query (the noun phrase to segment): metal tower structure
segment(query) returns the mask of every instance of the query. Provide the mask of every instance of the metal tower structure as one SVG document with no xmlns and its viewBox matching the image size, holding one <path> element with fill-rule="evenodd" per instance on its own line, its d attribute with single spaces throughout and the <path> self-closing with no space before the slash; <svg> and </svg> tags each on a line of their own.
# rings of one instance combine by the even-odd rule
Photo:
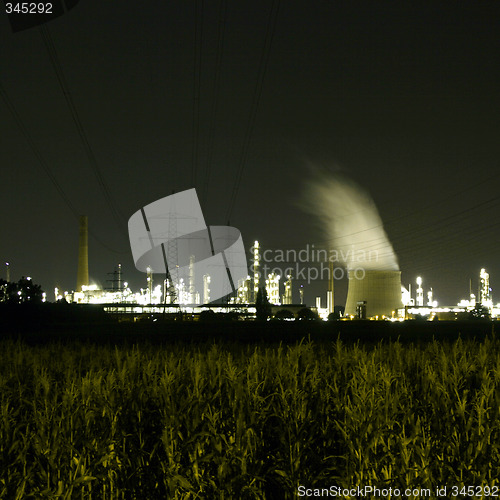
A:
<svg viewBox="0 0 500 500">
<path fill-rule="evenodd" d="M 266 284 L 266 289 L 270 304 L 276 305 L 280 305 L 280 291 L 279 289 L 280 275 L 278 275 L 273 272 L 269 274 L 265 282 Z"/>
<path fill-rule="evenodd" d="M 333 261 L 329 260 L 329 287 L 327 293 L 327 306 L 329 314 L 334 312 L 334 274 Z"/>
<path fill-rule="evenodd" d="M 489 272 L 488 274 L 484 268 L 480 270 L 480 301 L 482 305 L 487 307 L 491 307 L 492 303 L 491 291 L 489 281 Z"/>
<path fill-rule="evenodd" d="M 254 260 L 253 265 L 253 294 L 252 301 L 255 302 L 259 289 L 259 269 L 260 263 L 259 242 L 255 241 L 254 245 L 253 260 Z"/>
<path fill-rule="evenodd" d="M 114 291 L 122 291 L 123 287 L 122 276 L 122 271 L 121 264 L 118 264 L 117 268 L 112 272 L 107 274 L 112 277 L 111 279 L 107 279 L 106 281 L 111 283 L 111 286 L 106 288 L 109 290 Z"/>
<path fill-rule="evenodd" d="M 152 303 L 153 285 L 153 271 L 152 269 L 149 265 L 147 268 L 147 288 L 149 303 L 150 304 Z"/>
<path fill-rule="evenodd" d="M 175 211 L 175 197 L 172 197 L 172 205 L 170 213 L 169 211 L 168 232 L 168 239 L 167 248 L 165 248 L 165 244 L 162 244 L 162 249 L 166 273 L 166 280 L 167 284 L 166 289 L 166 294 L 164 298 L 165 304 L 167 301 L 168 296 L 170 304 L 175 304 L 178 300 L 177 292 L 174 284 L 177 283 L 177 270 L 176 265 L 168 267 L 168 261 L 178 263 L 178 252 L 176 239 L 177 237 L 177 215 Z"/>
<path fill-rule="evenodd" d="M 188 294 L 189 298 L 188 301 L 191 305 L 196 303 L 195 292 L 195 276 L 194 274 L 195 256 L 193 255 L 190 256 L 189 267 L 189 273 Z"/>
<path fill-rule="evenodd" d="M 283 300 L 283 304 L 288 305 L 289 305 L 293 303 L 292 298 L 292 277 L 291 273 L 287 275 L 287 280 L 284 284 L 285 290 L 284 288 Z"/>
<path fill-rule="evenodd" d="M 416 305 L 419 306 L 423 306 L 424 304 L 423 292 L 422 283 L 423 282 L 421 277 L 417 277 L 416 282 L 418 286 L 417 291 Z"/>
</svg>

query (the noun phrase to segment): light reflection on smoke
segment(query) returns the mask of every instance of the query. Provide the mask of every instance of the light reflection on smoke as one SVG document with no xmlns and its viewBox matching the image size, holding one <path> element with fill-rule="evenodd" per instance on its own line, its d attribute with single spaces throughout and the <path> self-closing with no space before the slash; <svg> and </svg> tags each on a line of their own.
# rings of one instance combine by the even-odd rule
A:
<svg viewBox="0 0 500 500">
<path fill-rule="evenodd" d="M 326 226 L 327 246 L 338 252 L 338 260 L 343 262 L 348 269 L 363 268 L 367 270 L 399 270 L 398 260 L 386 233 L 375 203 L 369 194 L 352 180 L 339 173 L 322 172 L 315 170 L 307 183 L 301 203 L 302 208 L 313 215 L 318 216 Z"/>
</svg>

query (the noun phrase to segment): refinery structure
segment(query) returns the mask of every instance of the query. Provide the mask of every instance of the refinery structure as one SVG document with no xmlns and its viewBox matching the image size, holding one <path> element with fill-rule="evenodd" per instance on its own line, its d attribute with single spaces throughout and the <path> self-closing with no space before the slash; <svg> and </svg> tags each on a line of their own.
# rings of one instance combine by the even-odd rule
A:
<svg viewBox="0 0 500 500">
<path fill-rule="evenodd" d="M 253 242 L 251 273 L 237 284 L 237 291 L 221 300 L 211 301 L 211 276 L 205 273 L 201 278 L 202 287 L 196 288 L 194 257 L 189 258 L 189 271 L 187 280 L 180 279 L 178 283 L 171 282 L 168 274 L 161 277 L 149 266 L 145 275 L 145 286 L 137 292 L 132 291 L 127 282 L 123 280 L 121 264 L 117 265 L 107 281 L 111 284 L 105 289 L 90 283 L 88 263 L 88 217 L 81 216 L 80 220 L 77 280 L 75 291 L 65 292 L 55 289 L 55 299 L 73 303 L 100 304 L 109 312 L 139 313 L 172 312 L 181 311 L 195 314 L 207 309 L 222 312 L 230 310 L 244 312 L 247 317 L 253 317 L 256 311 L 255 304 L 260 289 L 265 289 L 269 303 L 275 312 L 279 309 L 287 309 L 296 315 L 297 311 L 305 307 L 303 296 L 304 287 L 299 283 L 294 290 L 295 283 L 291 271 L 282 277 L 274 271 L 263 276 L 262 250 L 258 241 Z M 489 275 L 485 269 L 480 269 L 477 293 L 473 293 L 471 280 L 469 288 L 469 297 L 452 306 L 440 306 L 434 297 L 433 288 L 424 290 L 423 278 L 417 277 L 412 291 L 412 284 L 401 285 L 401 271 L 387 270 L 367 270 L 359 269 L 348 271 L 348 289 L 345 310 L 341 319 L 403 320 L 419 318 L 449 320 L 469 317 L 471 311 L 481 308 L 492 318 L 500 316 L 500 304 L 494 305 Z M 335 310 L 334 283 L 331 261 L 325 300 L 326 307 L 322 307 L 322 298 L 318 296 L 312 309 L 323 319 L 327 319 Z"/>
<path fill-rule="evenodd" d="M 255 304 L 260 287 L 265 289 L 269 303 L 273 306 L 287 306 L 294 310 L 301 308 L 304 304 L 293 304 L 292 295 L 292 275 L 288 274 L 285 279 L 282 291 L 281 283 L 282 277 L 274 272 L 264 278 L 260 278 L 260 247 L 258 241 L 254 243 L 252 274 L 239 281 L 236 293 L 222 300 L 211 301 L 211 276 L 205 273 L 202 278 L 202 290 L 195 287 L 195 259 L 192 255 L 189 260 L 189 277 L 186 282 L 181 278 L 178 283 L 173 283 L 168 274 L 160 280 L 151 267 L 147 268 L 145 287 L 136 292 L 132 291 L 127 282 L 123 280 L 121 263 L 110 274 L 113 278 L 106 280 L 112 285 L 105 289 L 90 283 L 88 268 L 88 223 L 86 215 L 80 217 L 77 283 L 75 291 L 68 292 L 55 289 L 55 301 L 64 300 L 69 303 L 90 304 L 102 304 L 106 310 L 115 312 L 121 310 L 134 313 L 147 311 L 152 312 L 172 312 L 181 309 L 186 312 L 198 313 L 207 308 L 217 311 L 225 311 L 229 309 L 244 309 L 251 314 L 255 314 Z"/>
<path fill-rule="evenodd" d="M 207 308 L 217 311 L 222 311 L 243 309 L 251 315 L 255 313 L 255 303 L 260 289 L 265 289 L 270 306 L 282 306 L 295 312 L 304 307 L 302 288 L 298 293 L 300 302 L 293 304 L 293 278 L 291 272 L 284 277 L 274 272 L 261 277 L 260 261 L 261 257 L 259 241 L 255 241 L 252 251 L 252 273 L 237 282 L 236 292 L 220 300 L 213 301 L 211 295 L 211 275 L 205 274 L 201 277 L 195 276 L 195 257 L 190 255 L 188 280 L 181 279 L 175 284 L 170 277 L 170 273 L 159 275 L 149 265 L 145 274 L 145 287 L 136 292 L 132 290 L 122 276 L 122 268 L 120 263 L 110 275 L 112 277 L 106 281 L 111 284 L 105 289 L 90 282 L 88 260 L 88 221 L 86 216 L 80 216 L 77 280 L 75 290 L 70 292 L 55 288 L 55 301 L 64 300 L 69 303 L 90 304 L 102 304 L 106 310 L 136 313 L 147 311 L 152 312 L 173 312 L 181 309 L 185 312 L 198 313 Z M 320 311 L 324 315 L 333 312 L 333 300 L 329 300 L 329 311 Z M 199 288 L 195 287 L 197 282 L 203 285 Z M 328 293 L 333 297 L 333 290 Z"/>
</svg>

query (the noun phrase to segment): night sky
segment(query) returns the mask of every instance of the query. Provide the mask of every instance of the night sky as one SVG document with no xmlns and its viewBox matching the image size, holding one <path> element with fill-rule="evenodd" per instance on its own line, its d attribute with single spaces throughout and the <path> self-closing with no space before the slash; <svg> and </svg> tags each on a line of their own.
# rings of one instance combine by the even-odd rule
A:
<svg viewBox="0 0 500 500">
<path fill-rule="evenodd" d="M 500 219 L 500 2 L 413 2 L 261 1 L 215 2 L 180 1 L 106 2 L 82 0 L 72 11 L 40 28 L 12 33 L 6 14 L 0 15 L 0 83 L 10 104 L 0 98 L 0 159 L 1 163 L 0 260 L 11 262 L 11 280 L 29 275 L 53 297 L 54 285 L 69 290 L 76 286 L 78 221 L 41 164 L 45 165 L 76 211 L 90 217 L 89 264 L 91 279 L 107 287 L 108 274 L 120 261 L 125 279 L 136 289 L 145 285 L 145 276 L 134 269 L 127 231 L 127 219 L 143 206 L 174 192 L 196 187 L 208 225 L 232 224 L 241 231 L 246 249 L 258 238 L 264 249 L 301 249 L 313 244 L 320 246 L 327 239 L 319 221 L 298 206 L 312 164 L 328 171 L 340 171 L 372 194 L 398 258 L 404 284 L 422 275 L 425 289 L 432 286 L 439 304 L 453 304 L 468 295 L 470 277 L 476 289 L 480 267 L 490 271 L 494 302 L 500 301 L 499 223 Z M 67 87 L 95 162 L 90 161 L 71 114 L 45 43 L 52 40 Z M 326 292 L 326 281 L 313 282 L 306 290 L 306 301 L 313 306 L 315 296 Z M 337 302 L 344 303 L 345 281 L 338 284 Z M 11 113 L 12 106 L 22 123 L 24 133 Z M 34 143 L 38 157 L 27 142 L 26 132 Z"/>
</svg>

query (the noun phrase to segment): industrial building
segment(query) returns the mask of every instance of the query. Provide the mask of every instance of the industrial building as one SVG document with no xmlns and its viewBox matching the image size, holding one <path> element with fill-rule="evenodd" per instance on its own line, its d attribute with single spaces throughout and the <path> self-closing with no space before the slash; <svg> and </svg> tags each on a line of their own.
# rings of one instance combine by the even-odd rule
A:
<svg viewBox="0 0 500 500">
<path fill-rule="evenodd" d="M 350 270 L 348 275 L 349 281 L 345 312 L 346 316 L 358 317 L 363 319 L 370 318 L 392 318 L 398 310 L 403 308 L 401 285 L 401 271 Z"/>
<path fill-rule="evenodd" d="M 55 293 L 56 301 L 64 297 L 69 302 L 101 304 L 109 311 L 121 310 L 131 313 L 177 311 L 181 308 L 187 312 L 198 313 L 207 308 L 220 311 L 237 310 L 251 316 L 255 313 L 255 299 L 260 288 L 265 287 L 269 302 L 275 312 L 280 308 L 288 308 L 296 313 L 303 306 L 303 284 L 298 287 L 299 302 L 294 303 L 293 279 L 291 273 L 287 274 L 285 282 L 281 285 L 281 276 L 275 272 L 261 277 L 261 248 L 259 242 L 255 240 L 252 250 L 252 274 L 239 281 L 236 293 L 215 305 L 210 299 L 210 274 L 203 275 L 201 290 L 196 289 L 193 256 L 189 260 L 189 270 L 187 282 L 181 279 L 174 287 L 167 276 L 155 282 L 155 275 L 151 267 L 147 267 L 145 287 L 134 293 L 122 278 L 121 264 L 117 266 L 110 281 L 113 285 L 106 291 L 89 283 L 88 248 L 88 218 L 81 215 L 79 223 L 78 269 L 75 291 L 62 293 L 56 288 Z M 401 271 L 391 270 L 371 270 L 359 268 L 348 272 L 348 289 L 345 310 L 343 319 L 400 320 L 422 317 L 429 319 L 457 319 L 467 317 L 470 312 L 479 306 L 484 307 L 491 318 L 500 316 L 500 304 L 494 306 L 489 276 L 485 269 L 480 269 L 477 294 L 472 293 L 471 283 L 469 297 L 454 306 L 438 306 L 432 287 L 425 294 L 422 277 L 417 277 L 414 298 L 411 284 L 404 288 L 401 282 Z M 326 294 L 326 307 L 322 308 L 321 297 L 317 297 L 314 309 L 322 319 L 326 319 L 334 310 L 334 281 L 332 271 L 329 276 Z"/>
<path fill-rule="evenodd" d="M 265 278 L 261 278 L 259 270 L 260 259 L 259 242 L 254 242 L 253 261 L 253 275 L 239 281 L 236 294 L 224 301 L 213 304 L 210 298 L 211 275 L 207 274 L 203 275 L 202 290 L 196 290 L 194 271 L 194 257 L 190 256 L 188 279 L 186 283 L 182 278 L 174 285 L 167 276 L 155 284 L 155 275 L 150 265 L 146 269 L 146 286 L 137 292 L 133 292 L 126 281 L 122 280 L 122 269 L 119 263 L 113 274 L 112 286 L 105 290 L 89 282 L 88 247 L 88 218 L 81 215 L 79 227 L 79 241 L 77 278 L 75 292 L 62 292 L 56 287 L 55 292 L 56 301 L 64 298 L 67 302 L 101 304 L 110 312 L 145 313 L 175 312 L 182 308 L 183 311 L 196 314 L 207 308 L 222 312 L 230 310 L 244 310 L 248 315 L 256 314 L 254 305 L 260 285 L 265 287 L 271 306 L 284 306 L 295 311 L 299 307 L 293 305 L 292 294 L 292 277 L 290 273 L 284 285 L 284 292 L 281 296 L 280 276 L 272 272 Z"/>
</svg>

